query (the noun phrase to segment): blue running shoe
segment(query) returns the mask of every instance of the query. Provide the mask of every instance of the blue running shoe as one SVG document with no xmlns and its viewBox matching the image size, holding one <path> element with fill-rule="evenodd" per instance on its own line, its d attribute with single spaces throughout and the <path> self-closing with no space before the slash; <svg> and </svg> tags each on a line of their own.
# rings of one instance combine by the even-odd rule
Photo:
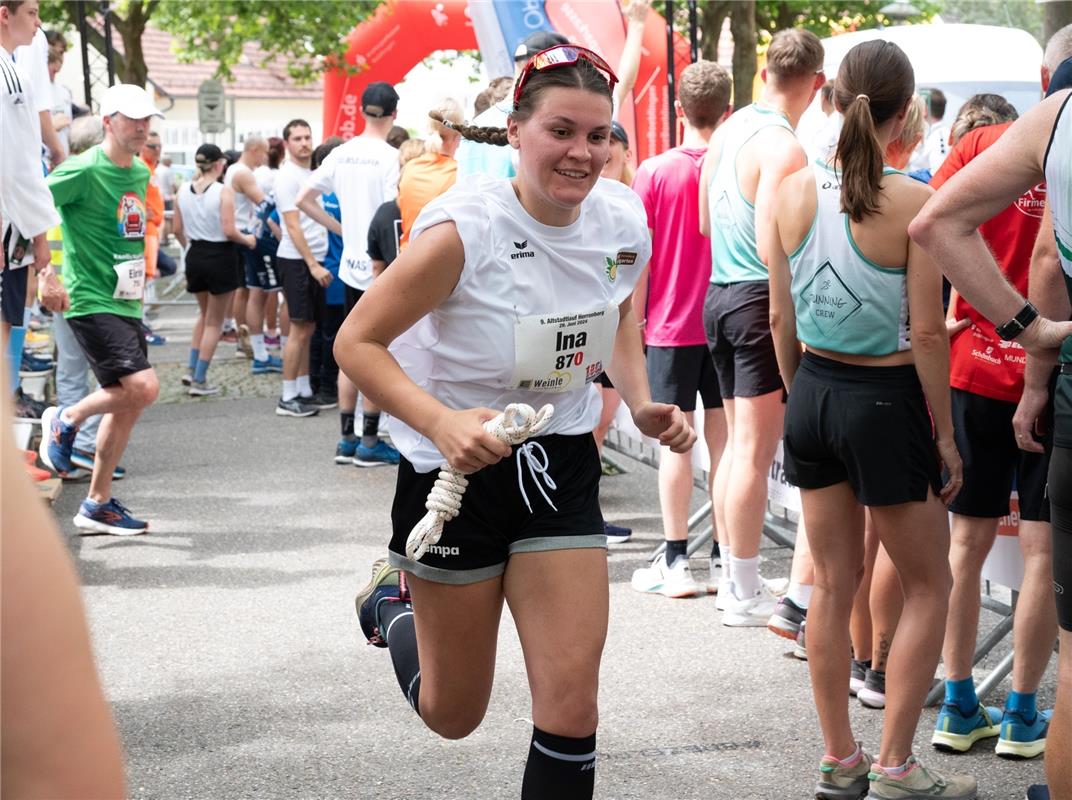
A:
<svg viewBox="0 0 1072 800">
<path fill-rule="evenodd" d="M 996 754 L 1005 758 L 1022 759 L 1033 758 L 1045 752 L 1048 727 L 1052 714 L 1050 710 L 1036 712 L 1033 719 L 1029 721 L 1023 712 L 1006 710 L 1002 717 L 998 742 L 995 749 Z"/>
<path fill-rule="evenodd" d="M 94 466 L 95 458 L 95 454 L 81 449 L 75 448 L 72 452 L 70 459 L 72 464 L 82 470 L 92 473 Z M 122 480 L 126 475 L 126 469 L 118 464 L 113 471 L 112 477 L 113 481 Z"/>
<path fill-rule="evenodd" d="M 73 470 L 71 456 L 78 427 L 63 422 L 60 417 L 61 408 L 53 406 L 46 409 L 41 416 L 43 433 L 39 449 L 39 454 L 43 462 L 59 476 L 64 477 Z"/>
<path fill-rule="evenodd" d="M 1030 785 L 1027 790 L 1026 795 L 1026 800 L 1050 800 L 1050 793 L 1047 785 L 1043 784 Z"/>
<path fill-rule="evenodd" d="M 336 464 L 352 464 L 359 442 L 357 438 L 351 439 L 341 438 L 338 443 L 334 460 Z"/>
<path fill-rule="evenodd" d="M 145 335 L 145 339 L 148 345 L 155 346 L 161 346 L 167 343 L 167 338 L 163 336 L 150 331 L 147 331 Z"/>
<path fill-rule="evenodd" d="M 354 466 L 365 467 L 373 467 L 398 464 L 400 460 L 400 455 L 397 449 L 383 440 L 379 440 L 374 448 L 367 448 L 358 443 L 353 460 Z"/>
<path fill-rule="evenodd" d="M 127 508 L 113 497 L 107 503 L 99 504 L 87 498 L 82 503 L 78 513 L 73 520 L 75 526 L 83 531 L 124 536 L 142 534 L 148 531 L 149 524 L 132 516 Z"/>
<path fill-rule="evenodd" d="M 255 375 L 274 373 L 282 373 L 283 369 L 283 364 L 281 359 L 275 356 L 269 355 L 266 360 L 262 360 L 252 359 L 251 366 L 251 373 Z"/>
<path fill-rule="evenodd" d="M 967 752 L 975 742 L 981 739 L 997 736 L 1000 731 L 1001 710 L 994 707 L 985 707 L 980 703 L 973 714 L 964 715 L 956 704 L 944 703 L 937 718 L 935 731 L 932 737 L 932 745 L 939 750 L 949 752 Z"/>
</svg>

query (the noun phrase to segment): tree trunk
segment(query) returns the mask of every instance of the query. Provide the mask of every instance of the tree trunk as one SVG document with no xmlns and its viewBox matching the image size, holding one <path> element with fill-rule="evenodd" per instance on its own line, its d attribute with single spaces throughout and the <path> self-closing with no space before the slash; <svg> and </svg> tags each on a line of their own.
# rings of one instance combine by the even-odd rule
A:
<svg viewBox="0 0 1072 800">
<path fill-rule="evenodd" d="M 718 47 L 724 20 L 729 16 L 732 3 L 723 1 L 721 2 L 707 2 L 700 4 L 701 14 L 701 33 L 700 49 L 703 60 L 718 61 Z"/>
<path fill-rule="evenodd" d="M 121 82 L 133 84 L 144 87 L 147 82 L 147 67 L 145 63 L 141 40 L 148 20 L 157 3 L 151 1 L 143 3 L 143 0 L 131 0 L 126 18 L 120 18 L 114 11 L 110 12 L 112 24 L 121 36 L 124 57 L 116 60 L 117 74 Z"/>
<path fill-rule="evenodd" d="M 1072 24 L 1072 0 L 1049 0 L 1041 3 L 1043 11 L 1043 41 L 1047 43 L 1054 33 L 1067 25 Z"/>
<path fill-rule="evenodd" d="M 733 2 L 730 18 L 730 28 L 734 43 L 733 68 L 733 108 L 740 109 L 752 102 L 753 95 L 753 86 L 757 68 L 756 49 L 758 41 L 757 37 L 755 0 L 747 0 L 747 2 Z"/>
</svg>

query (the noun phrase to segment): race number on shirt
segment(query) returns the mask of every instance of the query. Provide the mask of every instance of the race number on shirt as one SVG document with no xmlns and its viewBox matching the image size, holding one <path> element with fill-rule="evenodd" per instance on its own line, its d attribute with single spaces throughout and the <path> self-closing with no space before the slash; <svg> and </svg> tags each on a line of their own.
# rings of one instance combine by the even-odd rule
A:
<svg viewBox="0 0 1072 800">
<path fill-rule="evenodd" d="M 136 258 L 120 262 L 113 265 L 117 278 L 116 288 L 113 293 L 113 298 L 123 300 L 142 300 L 145 278 L 145 258 Z"/>
<path fill-rule="evenodd" d="M 536 315 L 522 318 L 515 324 L 515 355 L 516 361 L 513 384 L 515 388 L 544 392 L 563 392 L 582 387 L 596 379 L 610 363 L 619 318 L 618 305 L 611 303 L 597 310 L 556 315 Z"/>
</svg>

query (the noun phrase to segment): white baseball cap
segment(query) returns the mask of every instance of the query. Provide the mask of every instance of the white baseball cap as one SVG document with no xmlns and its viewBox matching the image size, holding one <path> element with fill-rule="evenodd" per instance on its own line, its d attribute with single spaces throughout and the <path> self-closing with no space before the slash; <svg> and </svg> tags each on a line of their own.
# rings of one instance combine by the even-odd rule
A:
<svg viewBox="0 0 1072 800">
<path fill-rule="evenodd" d="M 101 116 L 110 116 L 116 113 L 120 113 L 131 119 L 143 119 L 154 116 L 164 118 L 163 113 L 156 107 L 150 94 L 142 87 L 132 84 L 115 84 L 107 89 L 101 99 L 100 106 Z"/>
</svg>

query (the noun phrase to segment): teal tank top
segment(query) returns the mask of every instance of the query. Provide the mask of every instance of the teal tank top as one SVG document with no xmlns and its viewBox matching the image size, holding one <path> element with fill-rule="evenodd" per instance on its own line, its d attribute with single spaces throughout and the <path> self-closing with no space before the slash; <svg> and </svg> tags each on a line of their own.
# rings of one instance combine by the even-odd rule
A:
<svg viewBox="0 0 1072 800">
<path fill-rule="evenodd" d="M 906 273 L 906 268 L 884 268 L 865 257 L 853 240 L 849 216 L 840 210 L 840 181 L 831 166 L 817 160 L 812 166 L 817 195 L 817 209 L 811 228 L 802 243 L 789 257 L 792 295 L 794 302 L 798 340 L 809 346 L 839 353 L 878 357 L 910 349 Z M 896 170 L 887 168 L 883 174 L 897 174 Z"/>
<path fill-rule="evenodd" d="M 792 126 L 781 113 L 752 104 L 735 113 L 725 124 L 726 130 L 718 160 L 710 176 L 708 186 L 708 205 L 711 233 L 712 270 L 711 283 L 724 284 L 768 280 L 768 269 L 758 257 L 755 224 L 755 207 L 741 193 L 736 171 L 736 161 L 741 148 L 762 129 L 770 127 L 782 127 L 792 132 Z"/>
</svg>

